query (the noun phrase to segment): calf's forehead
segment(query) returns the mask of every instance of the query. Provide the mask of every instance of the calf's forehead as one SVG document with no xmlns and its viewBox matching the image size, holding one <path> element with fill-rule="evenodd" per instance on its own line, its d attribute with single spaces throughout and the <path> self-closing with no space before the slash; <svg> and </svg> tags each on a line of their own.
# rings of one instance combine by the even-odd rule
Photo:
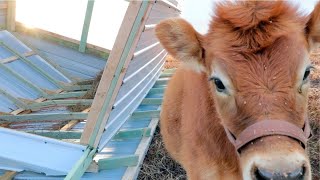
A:
<svg viewBox="0 0 320 180">
<path fill-rule="evenodd" d="M 208 55 L 206 60 L 212 74 L 214 74 L 215 69 L 219 68 L 219 71 L 224 71 L 229 77 L 235 86 L 240 83 L 242 84 L 246 82 L 236 82 L 239 81 L 247 80 L 254 81 L 261 81 L 261 83 L 265 83 L 269 82 L 269 79 L 281 79 L 291 83 L 291 87 L 295 82 L 297 78 L 301 73 L 301 70 L 305 68 L 309 62 L 308 57 L 307 44 L 302 34 L 296 34 L 280 37 L 269 46 L 262 49 L 256 52 L 240 51 L 237 49 L 233 49 L 232 44 L 230 46 L 223 49 L 214 47 L 214 43 L 210 43 L 212 47 L 206 47 L 206 51 Z"/>
</svg>

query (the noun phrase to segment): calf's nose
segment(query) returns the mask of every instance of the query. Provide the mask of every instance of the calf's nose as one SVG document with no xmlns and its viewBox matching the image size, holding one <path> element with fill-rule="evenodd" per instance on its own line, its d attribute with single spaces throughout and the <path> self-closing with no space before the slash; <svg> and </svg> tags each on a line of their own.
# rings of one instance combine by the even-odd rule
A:
<svg viewBox="0 0 320 180">
<path fill-rule="evenodd" d="M 304 178 L 305 173 L 305 169 L 302 165 L 302 167 L 298 168 L 293 171 L 287 172 L 272 171 L 266 169 L 260 168 L 256 168 L 256 169 L 253 174 L 253 179 L 258 180 L 303 180 Z"/>
</svg>

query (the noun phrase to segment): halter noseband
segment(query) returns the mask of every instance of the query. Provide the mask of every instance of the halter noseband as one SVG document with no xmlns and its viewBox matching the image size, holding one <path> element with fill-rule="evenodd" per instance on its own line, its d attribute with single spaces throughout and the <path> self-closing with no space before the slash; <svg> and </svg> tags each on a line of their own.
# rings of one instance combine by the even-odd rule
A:
<svg viewBox="0 0 320 180">
<path fill-rule="evenodd" d="M 256 139 L 266 136 L 275 135 L 283 135 L 297 140 L 301 142 L 302 143 L 304 148 L 306 147 L 308 139 L 311 137 L 311 131 L 309 122 L 308 118 L 306 118 L 304 127 L 302 129 L 295 125 L 286 121 L 276 120 L 264 120 L 253 124 L 245 129 L 236 137 L 224 126 L 227 136 L 230 141 L 235 147 L 237 151 L 238 152 L 245 145 Z"/>
</svg>

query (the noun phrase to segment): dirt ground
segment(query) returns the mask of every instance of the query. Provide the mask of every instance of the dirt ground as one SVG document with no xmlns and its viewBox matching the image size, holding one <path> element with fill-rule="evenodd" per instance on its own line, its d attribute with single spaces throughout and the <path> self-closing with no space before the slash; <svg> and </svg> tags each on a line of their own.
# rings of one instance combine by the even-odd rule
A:
<svg viewBox="0 0 320 180">
<path fill-rule="evenodd" d="M 181 180 L 187 179 L 185 172 L 182 167 L 173 160 L 170 157 L 166 151 L 160 134 L 159 126 L 156 131 L 145 159 L 138 177 L 139 180 Z M 311 87 L 309 93 L 309 103 L 308 107 L 309 111 L 309 117 L 314 136 L 310 140 L 308 144 L 308 150 L 312 167 L 313 180 L 320 180 L 320 48 L 313 52 L 311 56 L 312 63 L 316 68 L 311 74 Z M 179 62 L 172 58 L 173 57 L 167 56 L 165 68 L 174 68 L 179 66 Z"/>
</svg>

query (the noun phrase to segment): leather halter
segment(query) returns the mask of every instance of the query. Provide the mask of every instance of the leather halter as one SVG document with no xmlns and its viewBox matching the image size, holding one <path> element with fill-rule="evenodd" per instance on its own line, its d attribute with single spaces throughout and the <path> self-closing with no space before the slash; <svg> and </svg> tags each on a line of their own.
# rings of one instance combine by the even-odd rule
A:
<svg viewBox="0 0 320 180">
<path fill-rule="evenodd" d="M 304 127 L 302 129 L 295 125 L 286 121 L 276 120 L 264 120 L 253 124 L 245 129 L 236 137 L 224 126 L 227 136 L 230 141 L 235 147 L 237 151 L 238 152 L 245 145 L 251 142 L 256 139 L 266 136 L 277 135 L 283 135 L 297 140 L 301 142 L 302 143 L 304 148 L 306 147 L 308 139 L 311 137 L 311 131 L 309 122 L 308 118 L 306 118 Z"/>
</svg>

